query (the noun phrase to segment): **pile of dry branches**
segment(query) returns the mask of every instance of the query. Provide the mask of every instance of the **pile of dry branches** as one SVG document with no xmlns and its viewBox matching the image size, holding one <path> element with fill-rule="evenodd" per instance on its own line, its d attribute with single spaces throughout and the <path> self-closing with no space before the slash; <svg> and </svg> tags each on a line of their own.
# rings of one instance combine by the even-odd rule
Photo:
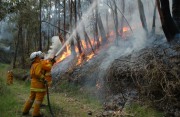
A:
<svg viewBox="0 0 180 117">
<path fill-rule="evenodd" d="M 121 58 L 115 60 L 111 66 L 107 71 L 107 76 L 105 80 L 108 85 L 110 89 L 113 93 L 123 93 L 130 89 L 136 88 L 140 96 L 146 96 L 153 101 L 155 105 L 161 109 L 165 110 L 172 113 L 175 113 L 175 111 L 180 111 L 180 56 L 180 45 L 178 44 L 174 45 L 170 45 L 165 43 L 161 45 L 154 45 L 154 47 L 150 47 L 137 52 L 125 57 L 119 57 Z"/>
</svg>

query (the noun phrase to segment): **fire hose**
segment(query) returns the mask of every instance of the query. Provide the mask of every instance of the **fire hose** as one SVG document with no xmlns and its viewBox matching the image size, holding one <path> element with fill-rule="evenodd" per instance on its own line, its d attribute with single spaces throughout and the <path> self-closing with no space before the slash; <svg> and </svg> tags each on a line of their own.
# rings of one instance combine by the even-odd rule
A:
<svg viewBox="0 0 180 117">
<path fill-rule="evenodd" d="M 47 92 L 47 100 L 50 113 L 52 117 L 55 117 L 51 107 L 49 95 L 49 91 L 47 82 L 45 82 L 45 84 Z"/>
</svg>

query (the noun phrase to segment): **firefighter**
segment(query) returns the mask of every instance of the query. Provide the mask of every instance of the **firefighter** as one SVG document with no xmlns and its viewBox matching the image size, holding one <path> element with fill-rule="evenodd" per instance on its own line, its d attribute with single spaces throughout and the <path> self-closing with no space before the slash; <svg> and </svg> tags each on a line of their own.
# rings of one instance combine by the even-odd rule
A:
<svg viewBox="0 0 180 117">
<path fill-rule="evenodd" d="M 46 91 L 45 83 L 47 82 L 45 78 L 45 72 L 47 71 L 51 71 L 52 64 L 48 64 L 42 60 L 43 56 L 42 52 L 38 51 L 39 52 L 33 52 L 30 56 L 30 60 L 31 58 L 32 63 L 30 71 L 31 79 L 31 89 L 29 98 L 26 102 L 23 109 L 23 115 L 25 115 L 29 114 L 29 111 L 32 106 L 33 102 L 34 104 L 34 109 L 32 113 L 32 116 L 35 117 L 41 117 L 44 115 L 40 114 L 40 105 L 41 105 L 45 95 Z"/>
<path fill-rule="evenodd" d="M 13 84 L 13 74 L 12 70 L 9 70 L 7 74 L 7 85 L 9 85 Z"/>
<path fill-rule="evenodd" d="M 50 87 L 52 83 L 51 70 L 46 69 L 44 72 L 45 78 L 46 82 L 47 80 L 48 87 Z M 42 64 L 48 66 L 46 65 L 52 66 L 54 64 L 50 61 L 52 60 L 41 60 L 41 62 Z"/>
<path fill-rule="evenodd" d="M 50 59 L 44 60 L 44 54 L 40 51 L 38 51 L 39 55 L 41 55 L 41 62 L 43 66 L 52 66 L 55 62 L 55 60 L 54 59 Z M 47 69 L 50 67 L 44 69 L 45 80 L 47 81 L 48 87 L 50 87 L 52 83 L 51 70 L 52 69 Z"/>
</svg>

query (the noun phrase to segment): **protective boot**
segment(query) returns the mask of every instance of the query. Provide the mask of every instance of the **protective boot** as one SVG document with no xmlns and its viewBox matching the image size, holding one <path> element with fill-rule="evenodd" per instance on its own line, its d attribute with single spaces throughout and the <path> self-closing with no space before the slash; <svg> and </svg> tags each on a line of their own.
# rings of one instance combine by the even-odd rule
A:
<svg viewBox="0 0 180 117">
<path fill-rule="evenodd" d="M 33 117 L 42 117 L 42 115 L 40 113 L 40 108 L 42 101 L 36 101 L 36 99 L 34 103 L 34 107 L 33 114 L 32 112 Z"/>
<path fill-rule="evenodd" d="M 34 100 L 29 99 L 25 104 L 23 109 L 23 113 L 21 114 L 25 115 L 29 114 L 29 111 L 32 106 L 32 105 L 34 101 Z"/>
<path fill-rule="evenodd" d="M 43 116 L 45 115 L 41 114 L 37 116 L 32 116 L 35 117 L 45 117 Z"/>
<path fill-rule="evenodd" d="M 36 95 L 34 105 L 34 109 L 32 115 L 36 117 L 36 116 L 39 117 L 39 116 L 42 117 L 42 115 L 40 113 L 40 105 L 42 104 L 45 92 L 36 92 Z"/>
</svg>

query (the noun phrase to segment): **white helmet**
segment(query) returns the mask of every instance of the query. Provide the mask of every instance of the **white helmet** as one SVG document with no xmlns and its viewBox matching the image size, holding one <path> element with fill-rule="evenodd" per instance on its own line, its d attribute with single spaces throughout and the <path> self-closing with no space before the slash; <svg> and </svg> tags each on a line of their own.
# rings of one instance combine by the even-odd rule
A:
<svg viewBox="0 0 180 117">
<path fill-rule="evenodd" d="M 40 51 L 38 51 L 37 53 L 37 57 L 38 56 L 42 59 L 44 59 L 44 53 Z"/>
<path fill-rule="evenodd" d="M 40 51 L 36 52 L 32 52 L 30 56 L 30 60 L 33 61 L 36 57 L 40 57 L 41 59 L 44 58 L 44 54 Z"/>
<path fill-rule="evenodd" d="M 36 58 L 37 54 L 37 52 L 32 52 L 30 56 L 30 60 L 32 61 Z"/>
</svg>

